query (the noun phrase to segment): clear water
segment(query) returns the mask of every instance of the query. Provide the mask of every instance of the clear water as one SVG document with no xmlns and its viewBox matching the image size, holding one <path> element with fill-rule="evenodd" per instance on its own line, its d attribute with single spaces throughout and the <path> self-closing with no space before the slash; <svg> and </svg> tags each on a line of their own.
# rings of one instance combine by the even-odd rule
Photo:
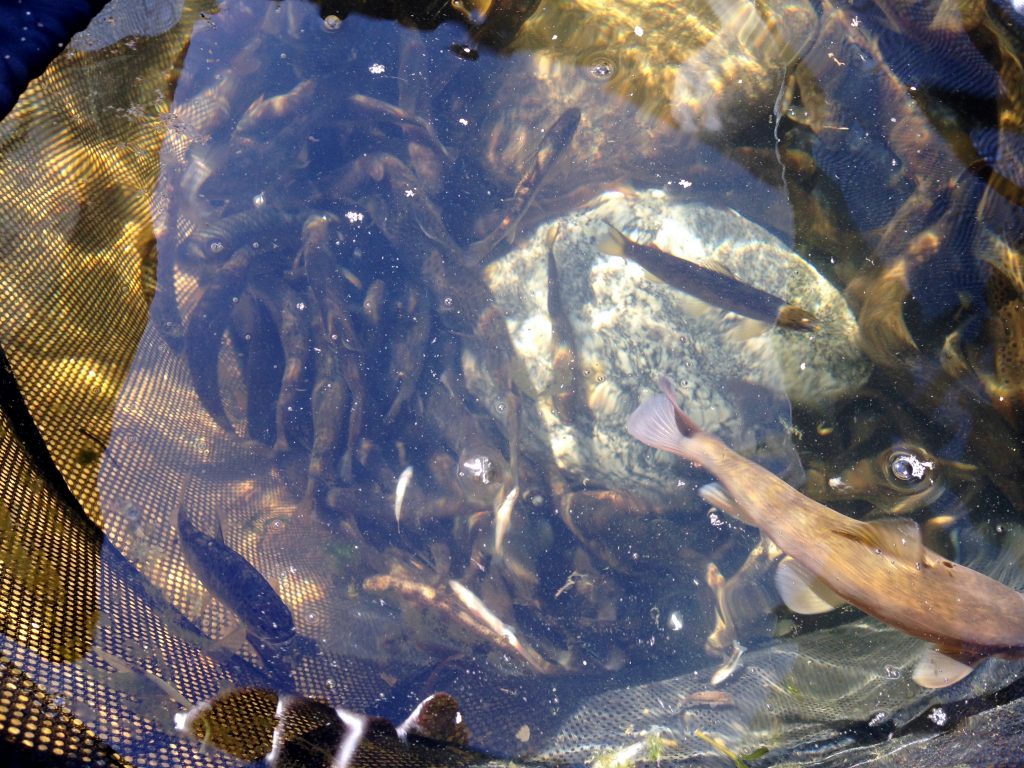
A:
<svg viewBox="0 0 1024 768">
<path fill-rule="evenodd" d="M 301 693 L 400 719 L 416 699 L 442 687 L 461 695 L 481 746 L 503 754 L 533 751 L 584 694 L 680 676 L 722 674 L 735 642 L 752 650 L 861 617 L 852 608 L 820 617 L 795 617 L 779 605 L 767 566 L 730 584 L 731 623 L 718 633 L 709 566 L 730 577 L 739 570 L 759 535 L 697 500 L 694 479 L 667 503 L 643 503 L 628 482 L 605 488 L 554 464 L 550 447 L 523 436 L 517 410 L 537 407 L 520 360 L 502 372 L 505 315 L 466 252 L 501 226 L 549 128 L 570 106 L 581 109 L 581 125 L 521 219 L 485 259 L 497 264 L 538 226 L 576 210 L 602 191 L 656 188 L 675 201 L 730 208 L 779 237 L 845 295 L 857 316 L 871 377 L 821 401 L 794 403 L 787 431 L 803 468 L 792 476 L 809 495 L 853 517 L 905 516 L 921 524 L 928 547 L 1021 587 L 1012 550 L 1020 510 L 1021 340 L 1021 128 L 1020 15 L 1001 5 L 984 21 L 928 23 L 923 4 L 890 8 L 790 3 L 716 13 L 702 6 L 544 3 L 505 51 L 474 42 L 458 22 L 422 30 L 356 14 L 326 19 L 308 3 L 229 3 L 197 25 L 174 91 L 153 207 L 159 266 L 150 324 L 123 390 L 99 488 L 110 538 L 205 634 L 220 639 L 237 624 L 233 588 L 211 601 L 186 562 L 174 532 L 179 506 L 262 573 L 291 610 L 298 634 L 315 642 L 318 661 L 294 676 Z M 493 347 L 495 390 L 470 394 L 462 353 L 470 335 Z M 355 693 L 327 672 L 341 658 L 381 670 L 377 691 Z M 904 688 L 913 651 L 877 669 Z M 679 713 L 661 718 L 675 744 L 694 737 Z M 497 510 L 517 487 L 507 535 L 495 537 Z M 1010 665 L 989 688 L 1008 686 L 1019 671 Z M 683 469 L 666 464 L 665 487 L 674 487 Z M 632 394 L 655 383 L 616 382 Z M 533 723 L 532 744 L 518 727 Z"/>
</svg>

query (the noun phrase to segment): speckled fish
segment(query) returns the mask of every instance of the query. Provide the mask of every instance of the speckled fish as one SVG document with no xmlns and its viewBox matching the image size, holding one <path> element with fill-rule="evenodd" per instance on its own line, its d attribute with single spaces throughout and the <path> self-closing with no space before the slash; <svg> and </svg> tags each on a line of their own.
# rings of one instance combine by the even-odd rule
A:
<svg viewBox="0 0 1024 768">
<path fill-rule="evenodd" d="M 634 261 L 660 280 L 711 305 L 781 328 L 803 331 L 814 331 L 820 328 L 819 322 L 811 313 L 772 294 L 740 281 L 730 275 L 701 265 L 679 256 L 668 253 L 653 245 L 636 243 L 607 221 L 609 232 L 598 244 L 599 249 L 606 254 L 626 257 Z"/>
<path fill-rule="evenodd" d="M 676 404 L 672 384 L 662 377 L 662 392 L 645 401 L 630 417 L 626 428 L 633 437 L 652 447 L 667 451 L 706 467 L 720 482 L 701 489 L 702 498 L 745 523 L 757 527 L 787 555 L 776 570 L 775 583 L 788 607 L 800 613 L 824 612 L 845 601 L 891 626 L 935 644 L 916 665 L 912 678 L 921 686 L 935 688 L 951 685 L 969 674 L 976 663 L 989 656 L 1024 657 L 1024 594 L 974 570 L 948 560 L 924 545 L 917 524 L 908 520 L 856 521 L 811 500 L 762 467 L 732 451 L 717 438 L 701 430 Z"/>
</svg>

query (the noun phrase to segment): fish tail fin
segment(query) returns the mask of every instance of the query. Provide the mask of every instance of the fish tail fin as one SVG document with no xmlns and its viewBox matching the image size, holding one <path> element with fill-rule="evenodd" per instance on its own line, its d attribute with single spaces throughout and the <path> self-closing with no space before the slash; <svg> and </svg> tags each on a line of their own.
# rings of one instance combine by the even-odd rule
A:
<svg viewBox="0 0 1024 768">
<path fill-rule="evenodd" d="M 791 305 L 784 305 L 778 312 L 776 323 L 777 327 L 807 332 L 813 332 L 820 331 L 822 326 L 820 321 L 811 313 L 805 310 L 799 306 L 790 304 Z"/>
<path fill-rule="evenodd" d="M 662 377 L 662 392 L 653 396 L 642 403 L 629 417 L 626 427 L 630 435 L 647 445 L 654 448 L 667 451 L 692 461 L 700 461 L 692 438 L 701 431 L 699 427 L 683 413 L 675 401 L 670 382 Z"/>
<path fill-rule="evenodd" d="M 618 229 L 607 220 L 605 222 L 609 231 L 598 241 L 597 248 L 602 252 L 609 255 L 624 256 L 627 250 L 629 242 L 628 238 Z"/>
<path fill-rule="evenodd" d="M 659 387 L 672 406 L 674 419 L 676 426 L 680 433 L 687 437 L 691 437 L 701 432 L 701 428 L 691 419 L 684 413 L 678 404 L 675 394 L 675 384 L 667 377 L 663 375 L 659 378 Z"/>
</svg>

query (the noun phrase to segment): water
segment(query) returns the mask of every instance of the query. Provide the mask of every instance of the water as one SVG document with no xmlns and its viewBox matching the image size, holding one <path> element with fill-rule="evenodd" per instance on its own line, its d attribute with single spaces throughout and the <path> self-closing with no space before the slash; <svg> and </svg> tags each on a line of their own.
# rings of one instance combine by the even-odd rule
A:
<svg viewBox="0 0 1024 768">
<path fill-rule="evenodd" d="M 1015 556 L 1020 505 L 1020 242 L 1020 89 L 1018 15 L 999 5 L 985 21 L 926 23 L 924 5 L 847 7 L 793 2 L 713 16 L 707 8 L 668 13 L 658 7 L 545 3 L 502 52 L 474 42 L 458 22 L 420 30 L 357 14 L 325 21 L 309 3 L 227 3 L 197 24 L 167 113 L 143 105 L 132 117 L 163 126 L 158 181 L 148 202 L 159 262 L 149 321 L 120 392 L 98 485 L 105 529 L 113 542 L 208 638 L 223 638 L 237 623 L 232 606 L 204 600 L 204 587 L 185 565 L 173 534 L 177 506 L 259 569 L 291 609 L 298 634 L 317 643 L 316 659 L 290 661 L 298 692 L 400 720 L 418 698 L 443 687 L 460 697 L 477 745 L 503 755 L 543 752 L 588 762 L 652 737 L 674 758 L 716 752 L 695 734 L 713 729 L 736 754 L 796 747 L 843 719 L 894 711 L 891 729 L 910 727 L 925 697 L 907 681 L 921 644 L 862 620 L 855 611 L 796 619 L 778 607 L 768 557 L 751 529 L 706 509 L 694 492 L 708 478 L 665 464 L 666 500 L 652 505 L 626 478 L 612 485 L 558 465 L 554 447 L 524 436 L 525 412 L 542 399 L 512 351 L 503 308 L 466 252 L 498 227 L 549 126 L 570 106 L 582 110 L 580 128 L 520 222 L 488 258 L 496 264 L 540 227 L 610 190 L 658 189 L 674 201 L 729 208 L 774 234 L 842 292 L 857 315 L 870 378 L 772 409 L 742 406 L 761 394 L 729 389 L 724 407 L 747 413 L 777 412 L 809 494 L 852 516 L 911 515 L 933 549 L 1020 588 Z M 909 486 L 890 459 L 895 449 L 935 472 Z M 1000 662 L 984 679 L 987 693 L 1012 684 L 1020 670 Z M 801 363 L 780 356 L 787 373 L 763 384 L 784 399 Z M 369 671 L 370 684 L 339 685 L 339 659 Z M 603 372 L 587 363 L 577 371 L 590 408 Z M 728 690 L 737 702 L 712 711 L 695 691 Z M 498 510 L 517 488 L 507 533 L 496 533 Z M 853 654 L 844 639 L 878 632 L 877 645 Z M 182 679 L 187 701 L 210 695 L 205 686 Z M 688 345 L 721 346 L 720 338 L 691 338 L 681 322 Z M 634 696 L 615 693 L 628 684 L 653 684 Z M 842 711 L 827 701 L 837 689 L 849 696 Z M 407 468 L 412 473 L 399 502 L 396 485 Z"/>
</svg>

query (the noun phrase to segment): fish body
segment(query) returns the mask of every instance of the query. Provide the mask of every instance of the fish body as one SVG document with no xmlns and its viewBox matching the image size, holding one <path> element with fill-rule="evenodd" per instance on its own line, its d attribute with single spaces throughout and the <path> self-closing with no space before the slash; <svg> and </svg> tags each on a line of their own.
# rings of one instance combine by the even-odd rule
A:
<svg viewBox="0 0 1024 768">
<path fill-rule="evenodd" d="M 609 234 L 597 245 L 603 252 L 631 259 L 660 280 L 711 305 L 772 325 L 793 330 L 812 331 L 820 329 L 819 321 L 811 313 L 772 294 L 745 283 L 729 275 L 666 252 L 651 244 L 640 244 L 629 238 L 607 221 Z"/>
<path fill-rule="evenodd" d="M 563 112 L 547 130 L 539 145 L 530 168 L 517 184 L 507 211 L 492 234 L 471 246 L 466 253 L 470 263 L 480 262 L 490 254 L 502 239 L 508 239 L 510 243 L 515 237 L 518 225 L 536 196 L 541 185 L 551 169 L 557 164 L 572 142 L 581 120 L 581 110 L 571 106 Z"/>
<path fill-rule="evenodd" d="M 192 522 L 183 506 L 178 512 L 177 531 L 186 562 L 206 589 L 221 603 L 235 613 L 254 637 L 275 645 L 284 643 L 296 636 L 291 612 L 269 583 L 252 564 L 222 541 L 199 530 Z"/>
<path fill-rule="evenodd" d="M 332 766 L 336 768 L 359 766 L 403 766 L 409 768 L 451 767 L 492 764 L 496 761 L 468 747 L 470 733 L 455 697 L 443 692 L 435 693 L 420 702 L 407 719 L 397 726 L 380 717 L 374 717 L 300 696 L 263 688 L 237 688 L 226 691 L 175 714 L 174 728 L 199 740 L 204 748 L 209 745 L 245 762 L 279 768 L 286 766 Z"/>
<path fill-rule="evenodd" d="M 792 571 L 803 571 L 808 587 L 833 594 L 893 627 L 934 644 L 939 654 L 961 663 L 962 670 L 930 676 L 915 670 L 915 681 L 933 688 L 953 683 L 970 672 L 969 665 L 991 655 L 1024 656 L 1024 595 L 981 573 L 951 561 L 924 546 L 917 523 L 899 519 L 870 522 L 856 521 L 808 498 L 759 465 L 735 453 L 716 437 L 704 432 L 675 405 L 668 382 L 663 380 L 663 392 L 642 404 L 629 419 L 627 430 L 639 440 L 702 465 L 718 479 L 722 489 L 711 493 L 729 513 L 758 528 L 798 565 Z M 776 582 L 785 598 L 784 582 L 777 573 Z"/>
</svg>

